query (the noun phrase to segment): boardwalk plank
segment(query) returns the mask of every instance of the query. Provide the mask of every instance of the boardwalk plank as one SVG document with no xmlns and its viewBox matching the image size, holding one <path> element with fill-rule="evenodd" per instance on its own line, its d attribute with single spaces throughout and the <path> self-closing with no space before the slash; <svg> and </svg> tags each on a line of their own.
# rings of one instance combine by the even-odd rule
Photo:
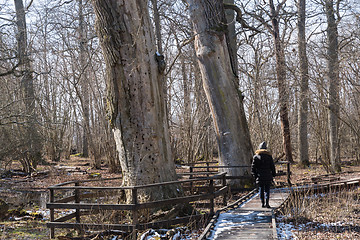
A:
<svg viewBox="0 0 360 240">
<path fill-rule="evenodd" d="M 286 199 L 290 193 L 274 189 L 271 191 L 270 204 L 272 209 L 264 208 L 261 207 L 261 202 L 258 194 L 241 206 L 228 212 L 222 213 L 220 215 L 213 231 L 209 239 L 219 239 L 223 240 L 242 239 L 259 239 L 263 240 L 270 239 L 276 239 L 276 231 L 274 231 L 273 220 L 273 209 L 279 207 Z"/>
</svg>

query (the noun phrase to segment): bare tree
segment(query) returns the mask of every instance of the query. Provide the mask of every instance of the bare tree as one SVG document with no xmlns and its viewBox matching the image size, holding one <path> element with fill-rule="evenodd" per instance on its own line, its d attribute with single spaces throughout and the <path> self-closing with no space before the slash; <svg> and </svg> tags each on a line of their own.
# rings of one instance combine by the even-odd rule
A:
<svg viewBox="0 0 360 240">
<path fill-rule="evenodd" d="M 146 0 L 137 1 L 93 0 L 93 4 L 96 15 L 96 29 L 100 38 L 107 69 L 106 78 L 108 93 L 107 103 L 109 108 L 110 119 L 114 134 L 123 174 L 123 185 L 136 185 L 175 180 L 176 176 L 174 163 L 172 160 L 168 128 L 165 111 L 165 105 L 161 82 L 162 74 L 159 64 L 156 60 L 155 41 L 151 26 Z M 163 189 L 156 191 L 143 192 L 145 198 L 154 199 L 163 199 L 177 194 L 176 189 Z"/>
<path fill-rule="evenodd" d="M 92 166 L 97 169 L 101 169 L 101 158 L 98 145 L 100 145 L 95 143 L 96 136 L 92 132 L 96 128 L 91 129 L 90 122 L 94 123 L 94 121 L 90 121 L 90 116 L 94 115 L 89 113 L 94 111 L 90 111 L 91 104 L 90 103 L 90 85 L 92 77 L 89 72 L 89 67 L 90 61 L 88 57 L 90 55 L 88 50 L 87 43 L 86 31 L 85 27 L 83 7 L 84 4 L 82 0 L 78 0 L 79 10 L 79 56 L 80 60 L 79 69 L 80 70 L 79 77 L 79 88 L 75 85 L 80 102 L 82 113 L 83 121 L 83 156 L 88 158 L 90 149 L 92 160 Z"/>
<path fill-rule="evenodd" d="M 82 153 L 84 157 L 89 157 L 89 141 L 91 141 L 90 131 L 89 106 L 89 78 L 86 58 L 87 50 L 87 43 L 85 27 L 84 21 L 83 4 L 82 0 L 78 0 L 78 5 L 79 31 L 78 29 L 79 35 L 79 45 L 80 71 L 79 76 L 80 74 L 80 82 L 79 80 L 81 91 L 79 95 L 81 97 L 81 101 L 83 120 L 83 143 L 82 145 L 83 149 Z M 95 166 L 98 168 L 100 166 Z"/>
<path fill-rule="evenodd" d="M 285 42 L 284 38 L 286 33 L 285 28 L 281 35 L 280 32 L 280 24 L 283 20 L 285 27 L 289 19 L 289 15 L 291 18 L 291 13 L 288 13 L 284 10 L 286 1 L 287 0 L 279 1 L 275 7 L 274 0 L 269 0 L 267 4 L 266 1 L 256 2 L 252 11 L 248 11 L 243 7 L 245 13 L 258 21 L 260 25 L 266 28 L 271 35 L 273 40 L 273 45 L 276 63 L 276 74 L 278 94 L 278 100 L 280 119 L 282 136 L 283 154 L 288 161 L 293 162 L 292 152 L 291 137 L 289 114 L 289 83 L 287 79 L 287 68 L 285 54 Z M 266 9 L 268 6 L 269 10 Z"/>
<path fill-rule="evenodd" d="M 273 0 L 269 0 L 270 12 L 272 26 L 271 33 L 273 37 L 275 49 L 276 63 L 276 71 L 277 79 L 279 94 L 280 116 L 282 130 L 284 150 L 285 156 L 287 161 L 293 162 L 291 140 L 290 127 L 288 115 L 288 101 L 289 97 L 288 92 L 286 80 L 286 66 L 284 48 L 283 44 L 281 40 L 280 35 L 279 23 L 280 19 L 279 14 L 283 4 L 285 4 L 286 0 L 282 1 L 279 5 L 275 7 Z"/>
<path fill-rule="evenodd" d="M 337 23 L 335 17 L 334 0 L 325 0 L 325 8 L 327 20 L 327 44 L 328 42 L 327 51 L 327 76 L 329 85 L 328 94 L 328 119 L 330 150 L 330 161 L 332 166 L 332 170 L 337 172 L 341 172 L 340 150 L 340 146 L 338 133 L 339 129 L 339 77 L 338 40 L 338 36 Z"/>
<path fill-rule="evenodd" d="M 203 85 L 213 117 L 219 151 L 219 161 L 222 166 L 242 166 L 235 168 L 225 168 L 224 170 L 231 176 L 250 176 L 249 166 L 251 159 L 251 143 L 244 138 L 246 131 L 241 112 L 242 97 L 238 90 L 234 80 L 235 76 L 231 66 L 230 57 L 225 35 L 226 25 L 224 25 L 225 19 L 223 2 L 214 0 L 205 2 L 194 0 L 189 2 L 190 16 L 193 22 L 195 37 L 195 47 L 200 68 L 203 80 Z M 230 184 L 235 187 L 240 185 L 241 181 L 234 180 Z"/>
<path fill-rule="evenodd" d="M 305 31 L 306 9 L 306 0 L 298 0 L 298 45 L 299 51 L 300 73 L 300 94 L 299 99 L 300 103 L 299 105 L 298 128 L 298 134 L 299 160 L 304 167 L 309 165 L 308 140 L 308 131 L 307 127 L 308 123 L 308 107 L 309 89 L 308 85 L 309 83 L 308 62 L 306 50 L 306 36 Z"/>
<path fill-rule="evenodd" d="M 27 150 L 28 152 L 27 157 L 31 164 L 27 170 L 31 172 L 31 168 L 37 169 L 35 168 L 42 157 L 41 154 L 42 148 L 41 139 L 38 131 L 36 125 L 37 119 L 37 115 L 35 107 L 35 102 L 36 102 L 30 58 L 28 48 L 28 44 L 26 22 L 24 5 L 22 0 L 14 0 L 17 20 L 16 23 L 18 31 L 17 33 L 18 51 L 17 55 L 19 63 L 21 74 L 21 86 L 23 93 L 23 98 L 27 116 L 26 119 L 27 123 L 26 130 L 28 138 L 27 141 Z"/>
</svg>

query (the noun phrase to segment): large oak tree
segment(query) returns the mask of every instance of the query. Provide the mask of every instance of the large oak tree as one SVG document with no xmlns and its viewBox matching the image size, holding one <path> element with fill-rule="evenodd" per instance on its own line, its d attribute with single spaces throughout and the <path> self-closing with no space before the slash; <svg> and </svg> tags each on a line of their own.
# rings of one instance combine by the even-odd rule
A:
<svg viewBox="0 0 360 240">
<path fill-rule="evenodd" d="M 195 47 L 199 65 L 203 81 L 203 85 L 209 104 L 214 122 L 219 150 L 219 159 L 220 165 L 230 167 L 222 169 L 232 176 L 249 176 L 249 167 L 251 160 L 252 151 L 251 142 L 248 137 L 246 120 L 243 113 L 242 98 L 241 94 L 236 83 L 237 79 L 231 66 L 231 62 L 225 33 L 227 29 L 224 11 L 223 1 L 219 0 L 204 1 L 196 0 L 192 0 L 187 2 L 189 3 L 190 15 L 193 25 L 195 36 Z M 230 182 L 233 187 L 239 187 L 243 182 L 234 180 Z"/>
<path fill-rule="evenodd" d="M 107 101 L 109 114 L 114 134 L 123 174 L 123 185 L 140 185 L 175 180 L 177 177 L 174 164 L 172 160 L 166 116 L 161 67 L 163 59 L 157 55 L 154 34 L 152 29 L 146 0 L 131 1 L 125 0 L 92 0 L 97 19 L 96 24 L 97 33 L 100 39 L 106 66 L 106 79 L 108 95 Z M 175 194 L 177 189 L 152 189 L 142 194 L 146 199 L 159 199 L 166 198 Z"/>
</svg>

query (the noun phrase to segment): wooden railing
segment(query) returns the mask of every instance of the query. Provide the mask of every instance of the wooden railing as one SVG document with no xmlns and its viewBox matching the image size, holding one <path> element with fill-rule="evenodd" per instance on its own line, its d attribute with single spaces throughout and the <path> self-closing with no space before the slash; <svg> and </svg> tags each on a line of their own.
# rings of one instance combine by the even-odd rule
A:
<svg viewBox="0 0 360 240">
<path fill-rule="evenodd" d="M 132 238 L 135 239 L 137 230 L 142 230 L 152 228 L 167 227 L 173 225 L 206 218 L 214 214 L 214 199 L 222 195 L 223 197 L 223 204 L 226 205 L 226 196 L 228 192 L 228 186 L 226 186 L 226 172 L 212 176 L 193 179 L 167 182 L 138 186 L 116 187 L 88 186 L 83 185 L 87 183 L 97 181 L 105 181 L 114 180 L 120 178 L 107 179 L 72 181 L 63 183 L 49 187 L 50 195 L 50 202 L 46 204 L 50 211 L 50 222 L 46 223 L 50 230 L 50 238 L 55 238 L 55 228 L 72 228 L 82 232 L 89 229 L 94 230 L 120 230 L 132 234 Z M 195 202 L 208 200 L 209 204 L 207 205 L 209 210 L 207 214 L 198 214 L 164 221 L 139 223 L 139 210 L 146 209 L 162 208 L 165 206 Z M 165 185 L 180 185 L 184 189 L 191 187 L 189 192 L 184 191 L 184 195 L 180 197 L 150 202 L 139 202 L 138 195 L 138 191 L 147 188 L 163 187 Z M 85 222 L 82 216 L 88 215 L 93 215 L 103 211 L 108 211 L 115 210 L 125 211 L 131 213 L 131 219 L 130 223 L 119 224 L 93 223 Z M 95 200 L 100 200 L 101 197 L 117 195 L 116 191 L 124 191 L 131 192 L 132 203 L 128 204 L 113 204 L 91 203 Z M 55 210 L 72 209 L 76 211 L 55 219 Z M 72 196 L 55 199 L 60 191 L 69 191 L 73 193 Z M 201 186 L 196 185 L 201 182 Z M 206 192 L 201 192 L 201 190 L 206 190 Z M 190 195 L 185 194 L 190 193 Z"/>
<path fill-rule="evenodd" d="M 190 179 L 195 178 L 199 176 L 210 176 L 219 173 L 219 169 L 241 168 L 248 168 L 252 167 L 250 165 L 246 166 L 245 165 L 237 166 L 219 166 L 217 161 L 212 161 L 208 162 L 196 162 L 187 164 L 179 165 L 181 166 L 189 169 L 189 172 L 186 172 L 178 173 L 179 176 L 189 176 Z M 226 179 L 247 179 L 250 177 L 238 176 L 232 176 L 226 175 Z"/>
<path fill-rule="evenodd" d="M 286 165 L 286 172 L 281 170 L 279 172 L 278 168 L 277 171 L 276 176 L 281 176 L 286 175 L 287 177 L 287 182 L 288 186 L 291 186 L 292 185 L 291 180 L 291 174 L 292 176 L 291 169 L 291 165 L 289 161 L 279 161 L 274 163 L 276 164 L 274 165 Z"/>
<path fill-rule="evenodd" d="M 189 171 L 187 172 L 178 173 L 179 176 L 189 176 L 190 179 L 195 178 L 199 176 L 208 176 L 213 175 L 218 173 L 220 169 L 224 169 L 237 168 L 248 168 L 252 167 L 250 165 L 246 166 L 245 165 L 233 166 L 219 166 L 217 161 L 212 161 L 208 162 L 197 162 L 191 163 L 187 165 L 179 165 L 189 169 Z M 279 161 L 274 163 L 276 164 L 274 165 L 286 165 L 286 171 L 281 170 L 277 169 L 276 177 L 277 176 L 282 176 L 286 175 L 287 177 L 287 183 L 290 187 L 291 185 L 291 175 L 290 162 L 286 161 Z M 226 175 L 226 179 L 248 179 L 253 177 L 245 176 L 232 176 Z"/>
</svg>

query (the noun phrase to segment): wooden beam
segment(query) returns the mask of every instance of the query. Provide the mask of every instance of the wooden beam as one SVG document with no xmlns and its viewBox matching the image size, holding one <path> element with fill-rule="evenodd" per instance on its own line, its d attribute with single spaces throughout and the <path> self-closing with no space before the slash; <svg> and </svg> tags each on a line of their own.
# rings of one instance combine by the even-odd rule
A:
<svg viewBox="0 0 360 240">
<path fill-rule="evenodd" d="M 94 204 L 74 203 L 48 203 L 47 202 L 46 207 L 52 209 L 84 209 L 103 210 L 131 210 L 135 209 L 135 205 L 133 204 Z"/>
<path fill-rule="evenodd" d="M 63 223 L 53 222 L 49 222 L 45 225 L 49 228 L 70 228 L 86 230 L 119 230 L 129 232 L 133 229 L 134 226 L 129 224 L 103 224 L 105 223 L 99 224 L 77 223 Z"/>
</svg>

